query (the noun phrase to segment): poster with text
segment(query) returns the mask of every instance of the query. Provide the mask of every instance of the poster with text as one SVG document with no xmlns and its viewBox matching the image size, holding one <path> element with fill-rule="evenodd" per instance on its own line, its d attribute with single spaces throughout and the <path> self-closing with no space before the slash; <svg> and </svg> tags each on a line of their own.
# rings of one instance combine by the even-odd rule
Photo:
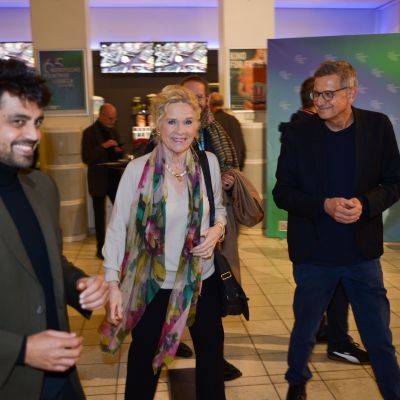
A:
<svg viewBox="0 0 400 400">
<path fill-rule="evenodd" d="M 231 110 L 266 110 L 266 49 L 230 49 L 230 80 Z"/>
<path fill-rule="evenodd" d="M 84 56 L 83 50 L 54 50 L 50 51 L 38 51 L 40 73 L 46 81 L 52 95 L 49 105 L 46 107 L 46 111 L 54 113 L 65 112 L 71 114 L 87 114 L 86 90 L 85 81 Z"/>
</svg>

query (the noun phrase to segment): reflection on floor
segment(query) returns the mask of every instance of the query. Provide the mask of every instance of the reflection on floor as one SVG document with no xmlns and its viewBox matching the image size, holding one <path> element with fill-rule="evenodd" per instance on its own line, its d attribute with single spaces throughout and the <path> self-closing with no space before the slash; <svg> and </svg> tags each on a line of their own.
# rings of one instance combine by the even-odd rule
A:
<svg viewBox="0 0 400 400">
<path fill-rule="evenodd" d="M 227 400 L 277 400 L 285 398 L 287 386 L 283 376 L 286 369 L 286 361 L 289 333 L 294 320 L 291 307 L 294 287 L 291 264 L 288 259 L 286 241 L 268 238 L 255 234 L 239 236 L 243 286 L 250 298 L 251 318 L 249 322 L 240 317 L 228 317 L 224 319 L 225 337 L 225 353 L 228 360 L 242 370 L 244 376 L 226 384 Z M 72 329 L 84 337 L 84 350 L 78 366 L 79 374 L 88 399 L 97 400 L 118 400 L 123 399 L 128 343 L 124 344 L 118 354 L 114 357 L 102 353 L 98 345 L 97 328 L 103 316 L 103 311 L 96 312 L 89 321 L 84 320 L 75 310 L 69 309 Z M 332 361 L 326 358 L 326 345 L 317 345 L 312 357 L 311 366 L 314 375 L 308 386 L 309 400 L 329 400 L 333 399 L 350 400 L 381 400 L 370 367 L 358 366 Z M 382 263 L 385 275 L 385 281 L 391 305 L 391 326 L 398 357 L 400 353 L 400 244 L 386 244 Z M 101 272 L 101 261 L 95 258 L 95 237 L 89 237 L 85 241 L 65 244 L 64 253 L 72 261 L 89 274 Z M 157 389 L 156 400 L 169 400 L 168 385 L 164 371 Z M 172 368 L 194 367 L 194 360 L 176 359 Z M 350 326 L 350 333 L 357 342 L 361 342 L 354 321 L 351 315 Z M 190 337 L 186 333 L 183 340 L 190 344 Z"/>
</svg>

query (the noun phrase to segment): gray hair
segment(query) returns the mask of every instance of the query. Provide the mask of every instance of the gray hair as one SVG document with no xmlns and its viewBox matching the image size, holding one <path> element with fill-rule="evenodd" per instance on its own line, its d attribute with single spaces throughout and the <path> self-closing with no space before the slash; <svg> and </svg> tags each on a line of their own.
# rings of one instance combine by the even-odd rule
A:
<svg viewBox="0 0 400 400">
<path fill-rule="evenodd" d="M 350 88 L 359 86 L 358 85 L 357 73 L 352 65 L 346 61 L 342 60 L 328 60 L 320 64 L 320 65 L 314 74 L 314 78 L 316 78 L 334 74 L 339 76 L 342 85 L 346 86 Z"/>
</svg>

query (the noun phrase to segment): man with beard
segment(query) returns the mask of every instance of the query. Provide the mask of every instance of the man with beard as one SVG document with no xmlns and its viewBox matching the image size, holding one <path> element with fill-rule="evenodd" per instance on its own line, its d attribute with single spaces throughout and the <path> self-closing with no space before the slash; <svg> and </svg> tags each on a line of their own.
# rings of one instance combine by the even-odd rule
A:
<svg viewBox="0 0 400 400">
<path fill-rule="evenodd" d="M 35 149 L 41 137 L 40 127 L 44 118 L 43 111 L 50 98 L 49 92 L 42 79 L 20 61 L 12 60 L 0 60 L 0 259 L 0 322 L 0 399 L 69 400 L 85 399 L 75 367 L 82 350 L 82 338 L 69 331 L 66 302 L 88 317 L 91 311 L 103 307 L 108 295 L 108 285 L 101 276 L 88 277 L 62 256 L 62 240 L 59 224 L 59 194 L 53 181 L 40 171 L 29 169 L 33 161 Z"/>
</svg>

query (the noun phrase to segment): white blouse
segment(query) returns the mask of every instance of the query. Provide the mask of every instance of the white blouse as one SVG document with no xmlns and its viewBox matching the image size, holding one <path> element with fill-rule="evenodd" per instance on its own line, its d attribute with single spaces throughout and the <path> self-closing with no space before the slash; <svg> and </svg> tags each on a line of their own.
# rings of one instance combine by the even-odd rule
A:
<svg viewBox="0 0 400 400">
<path fill-rule="evenodd" d="M 119 281 L 119 275 L 125 252 L 126 238 L 131 210 L 131 205 L 146 162 L 150 158 L 150 153 L 130 162 L 124 171 L 118 189 L 109 224 L 107 228 L 105 243 L 103 248 L 105 276 L 106 281 Z M 167 193 L 166 200 L 165 256 L 166 278 L 162 286 L 163 289 L 173 289 L 179 261 L 185 239 L 188 209 L 188 193 L 186 185 L 177 184 L 177 179 L 166 172 L 165 181 Z M 215 203 L 215 220 L 226 225 L 226 212 L 222 202 L 222 195 L 221 176 L 218 161 L 214 154 L 206 152 L 209 164 Z M 209 228 L 209 205 L 203 175 L 201 185 L 203 193 L 203 213 L 201 225 L 201 232 Z M 202 259 L 202 280 L 206 279 L 214 273 L 213 257 L 209 259 Z"/>
</svg>

